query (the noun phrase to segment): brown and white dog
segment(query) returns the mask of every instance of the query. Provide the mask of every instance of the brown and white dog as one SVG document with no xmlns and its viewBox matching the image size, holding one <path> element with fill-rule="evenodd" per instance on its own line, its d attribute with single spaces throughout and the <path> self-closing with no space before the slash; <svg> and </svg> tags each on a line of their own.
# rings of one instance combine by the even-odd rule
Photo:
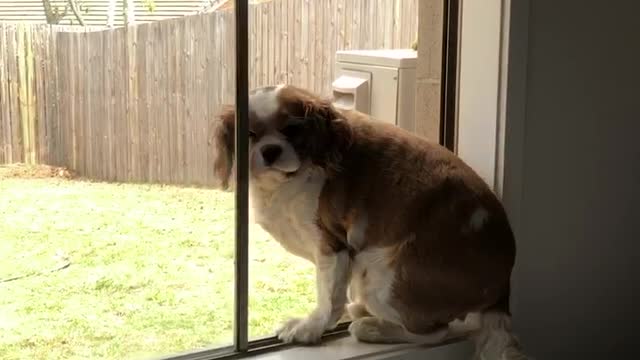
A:
<svg viewBox="0 0 640 360">
<path fill-rule="evenodd" d="M 250 95 L 250 197 L 254 220 L 290 252 L 315 263 L 317 275 L 317 308 L 305 318 L 288 320 L 276 333 L 285 342 L 315 343 L 326 330 L 333 328 L 347 309 L 353 320 L 349 330 L 358 340 L 379 343 L 402 342 L 437 343 L 456 335 L 455 325 L 466 319 L 463 329 L 471 330 L 483 359 L 522 359 L 518 343 L 511 333 L 509 308 L 510 278 L 515 256 L 515 242 L 506 214 L 499 200 L 478 175 L 450 151 L 394 126 L 370 120 L 366 115 L 352 111 L 338 111 L 330 102 L 300 88 L 282 85 L 254 90 Z M 217 150 L 214 170 L 221 187 L 227 189 L 234 187 L 234 132 L 235 112 L 228 107 L 215 122 L 213 135 Z"/>
</svg>

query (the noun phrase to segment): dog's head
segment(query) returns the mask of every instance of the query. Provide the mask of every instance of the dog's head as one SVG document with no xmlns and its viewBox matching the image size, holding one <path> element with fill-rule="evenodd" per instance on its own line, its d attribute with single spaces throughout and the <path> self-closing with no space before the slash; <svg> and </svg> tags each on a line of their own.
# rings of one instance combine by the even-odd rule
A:
<svg viewBox="0 0 640 360">
<path fill-rule="evenodd" d="M 249 135 L 250 139 L 249 158 L 251 181 L 266 180 L 277 183 L 284 182 L 312 166 L 320 167 L 330 174 L 340 169 L 341 155 L 351 142 L 350 128 L 344 119 L 329 101 L 297 87 L 281 85 L 259 88 L 251 92 L 249 98 Z M 226 106 L 214 123 L 213 139 L 215 146 L 214 172 L 220 186 L 225 189 L 233 186 L 235 163 L 234 149 L 235 145 L 235 112 L 233 107 Z"/>
</svg>

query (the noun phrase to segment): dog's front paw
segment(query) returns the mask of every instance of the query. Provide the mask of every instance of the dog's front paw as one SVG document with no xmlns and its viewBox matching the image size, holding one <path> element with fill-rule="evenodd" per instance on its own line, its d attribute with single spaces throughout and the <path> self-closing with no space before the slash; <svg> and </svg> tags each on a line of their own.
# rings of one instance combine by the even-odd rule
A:
<svg viewBox="0 0 640 360">
<path fill-rule="evenodd" d="M 293 318 L 284 323 L 276 332 L 278 339 L 286 343 L 290 343 L 294 342 L 304 344 L 314 344 L 319 342 L 323 333 L 326 329 L 326 324 L 318 320 L 311 318 Z"/>
</svg>

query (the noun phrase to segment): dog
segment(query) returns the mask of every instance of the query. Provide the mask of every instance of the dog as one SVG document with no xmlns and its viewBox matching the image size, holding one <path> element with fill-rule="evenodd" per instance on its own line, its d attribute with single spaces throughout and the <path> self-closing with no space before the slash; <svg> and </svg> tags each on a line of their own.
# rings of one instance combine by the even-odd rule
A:
<svg viewBox="0 0 640 360">
<path fill-rule="evenodd" d="M 510 279 L 516 252 L 514 236 L 504 208 L 487 184 L 464 162 L 447 149 L 392 125 L 372 119 L 356 111 L 336 109 L 330 101 L 304 89 L 289 85 L 256 88 L 249 95 L 250 146 L 249 153 L 250 178 L 249 187 L 251 210 L 256 222 L 289 252 L 312 262 L 316 267 L 317 306 L 308 316 L 287 321 L 275 332 L 281 341 L 308 344 L 317 343 L 325 331 L 334 328 L 346 310 L 352 319 L 348 331 L 362 342 L 436 344 L 463 334 L 475 338 L 478 357 L 484 359 L 525 359 L 510 328 Z M 215 150 L 213 169 L 220 189 L 234 189 L 235 110 L 227 105 L 213 123 L 212 133 Z"/>
</svg>

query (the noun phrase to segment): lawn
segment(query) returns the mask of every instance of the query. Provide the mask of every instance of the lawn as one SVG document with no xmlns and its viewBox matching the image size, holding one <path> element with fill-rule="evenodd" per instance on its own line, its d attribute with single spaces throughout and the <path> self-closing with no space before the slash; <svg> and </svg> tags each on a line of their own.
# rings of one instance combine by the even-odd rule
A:
<svg viewBox="0 0 640 360">
<path fill-rule="evenodd" d="M 233 195 L 213 190 L 154 185 L 114 184 L 68 179 L 56 176 L 34 176 L 0 167 L 0 359 L 135 359 L 216 345 L 230 344 L 232 340 L 234 252 Z M 265 233 L 252 226 L 250 256 L 250 333 L 253 338 L 272 334 L 275 327 L 288 316 L 304 314 L 313 307 L 315 300 L 314 277 L 311 265 L 287 253 Z"/>
</svg>

